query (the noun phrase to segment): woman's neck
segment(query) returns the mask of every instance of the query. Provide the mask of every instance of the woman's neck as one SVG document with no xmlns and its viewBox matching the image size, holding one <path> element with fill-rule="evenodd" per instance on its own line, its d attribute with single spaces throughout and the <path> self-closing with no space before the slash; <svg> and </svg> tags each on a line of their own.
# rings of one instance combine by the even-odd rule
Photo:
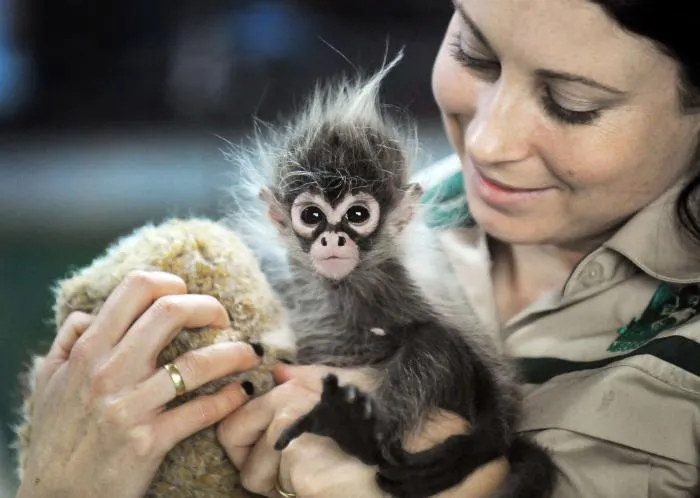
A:
<svg viewBox="0 0 700 498">
<path fill-rule="evenodd" d="M 503 326 L 509 319 L 536 300 L 549 293 L 561 290 L 575 267 L 592 249 L 573 249 L 544 245 L 526 245 L 508 244 L 491 240 L 490 247 L 492 262 L 491 272 L 500 324 Z"/>
</svg>

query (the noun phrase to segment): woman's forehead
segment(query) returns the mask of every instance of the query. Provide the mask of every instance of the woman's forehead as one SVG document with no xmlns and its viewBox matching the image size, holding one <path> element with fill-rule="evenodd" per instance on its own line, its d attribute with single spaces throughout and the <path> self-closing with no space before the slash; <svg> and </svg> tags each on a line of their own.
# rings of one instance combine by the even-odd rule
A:
<svg viewBox="0 0 700 498">
<path fill-rule="evenodd" d="M 664 77 L 675 68 L 673 61 L 658 51 L 652 42 L 623 30 L 600 6 L 588 0 L 454 0 L 461 27 L 465 21 L 472 21 L 485 37 L 498 58 L 505 63 L 512 63 L 530 70 L 544 69 L 581 75 L 619 89 L 633 91 L 640 85 L 647 83 L 657 86 L 659 77 Z"/>
</svg>

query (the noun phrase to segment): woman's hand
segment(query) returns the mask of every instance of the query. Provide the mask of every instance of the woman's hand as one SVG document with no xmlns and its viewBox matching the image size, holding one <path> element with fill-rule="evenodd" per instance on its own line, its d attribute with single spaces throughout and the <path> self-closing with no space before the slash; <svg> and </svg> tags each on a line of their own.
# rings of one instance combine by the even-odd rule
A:
<svg viewBox="0 0 700 498">
<path fill-rule="evenodd" d="M 352 370 L 313 366 L 296 367 L 279 365 L 274 372 L 279 385 L 264 395 L 251 401 L 224 419 L 218 426 L 219 438 L 233 462 L 240 471 L 243 485 L 249 490 L 270 497 L 280 497 L 275 488 L 278 482 L 285 491 L 294 493 L 300 498 L 368 498 L 386 496 L 376 485 L 376 469 L 365 464 L 341 451 L 335 443 L 329 439 L 310 434 L 302 435 L 281 452 L 274 450 L 273 446 L 284 429 L 313 408 L 320 398 L 322 379 L 327 373 L 335 373 L 342 384 L 352 383 L 371 392 L 372 378 L 367 369 Z M 506 460 L 499 460 L 483 466 L 458 486 L 437 496 L 444 498 L 468 496 L 472 498 L 484 498 L 493 493 L 508 471 Z M 453 434 L 463 432 L 467 426 L 460 418 L 446 413 L 437 413 L 417 433 L 410 436 L 404 444 L 411 452 L 429 448 Z"/>
<path fill-rule="evenodd" d="M 247 397 L 238 384 L 232 384 L 212 395 L 201 396 L 171 410 L 164 411 L 164 405 L 176 396 L 173 382 L 165 369 L 155 369 L 157 355 L 182 328 L 195 328 L 207 326 L 224 327 L 230 325 L 226 311 L 218 301 L 208 296 L 188 294 L 184 282 L 174 275 L 156 272 L 136 272 L 129 275 L 115 290 L 95 317 L 79 312 L 72 313 L 60 328 L 51 349 L 36 370 L 31 439 L 18 497 L 90 497 L 137 498 L 144 494 L 164 456 L 177 442 L 216 422 L 246 401 Z M 182 375 L 186 388 L 190 390 L 217 378 L 254 367 L 259 359 L 248 344 L 227 342 L 188 352 L 174 361 Z"/>
</svg>

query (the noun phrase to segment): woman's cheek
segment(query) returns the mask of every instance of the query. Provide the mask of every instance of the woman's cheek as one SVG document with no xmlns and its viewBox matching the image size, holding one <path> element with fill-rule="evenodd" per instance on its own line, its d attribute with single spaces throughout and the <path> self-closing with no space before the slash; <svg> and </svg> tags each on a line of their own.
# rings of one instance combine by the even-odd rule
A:
<svg viewBox="0 0 700 498">
<path fill-rule="evenodd" d="M 456 152 L 462 157 L 464 150 L 464 138 L 466 127 L 475 114 L 475 107 L 476 97 L 474 80 L 470 74 L 456 62 L 452 60 L 449 53 L 443 54 L 442 50 L 433 73 L 433 91 L 435 99 L 440 109 L 445 131 L 450 142 Z"/>
</svg>

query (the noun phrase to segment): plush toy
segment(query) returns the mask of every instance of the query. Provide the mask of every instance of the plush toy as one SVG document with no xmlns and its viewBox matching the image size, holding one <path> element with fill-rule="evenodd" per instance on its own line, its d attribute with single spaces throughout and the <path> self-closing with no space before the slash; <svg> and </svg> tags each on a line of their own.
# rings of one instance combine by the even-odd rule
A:
<svg viewBox="0 0 700 498">
<path fill-rule="evenodd" d="M 232 380 L 250 380 L 258 394 L 270 389 L 273 383 L 270 369 L 276 358 L 292 359 L 293 353 L 293 340 L 287 327 L 284 309 L 273 293 L 252 252 L 233 231 L 220 223 L 201 219 L 174 220 L 167 221 L 158 226 L 148 225 L 119 240 L 89 266 L 58 282 L 55 291 L 55 320 L 58 327 L 71 312 L 77 310 L 95 314 L 118 283 L 132 270 L 158 270 L 172 273 L 184 278 L 189 293 L 208 294 L 217 298 L 229 312 L 231 327 L 223 330 L 210 328 L 181 331 L 157 359 L 159 367 L 173 360 L 184 352 L 220 341 L 240 340 L 260 343 L 266 349 L 262 364 L 250 373 L 229 377 L 202 387 L 175 399 L 169 407 L 182 403 L 201 393 L 212 392 Z M 237 471 L 217 441 L 214 427 L 199 432 L 175 446 L 166 457 L 146 494 L 147 498 L 239 498 L 256 496 L 241 488 Z M 25 449 L 31 438 L 32 397 L 30 384 L 23 408 L 24 420 L 18 428 L 19 470 L 20 480 L 25 458 Z"/>
</svg>

